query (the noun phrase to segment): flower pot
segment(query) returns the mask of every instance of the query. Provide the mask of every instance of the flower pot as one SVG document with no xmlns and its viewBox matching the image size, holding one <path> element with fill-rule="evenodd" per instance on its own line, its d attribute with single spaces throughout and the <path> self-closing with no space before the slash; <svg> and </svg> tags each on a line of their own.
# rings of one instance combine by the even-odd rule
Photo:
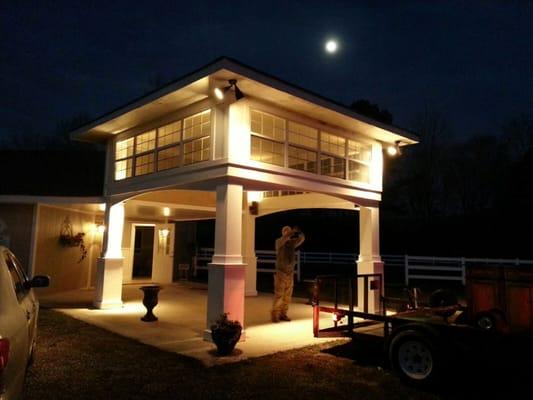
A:
<svg viewBox="0 0 533 400">
<path fill-rule="evenodd" d="M 223 327 L 212 330 L 212 338 L 217 347 L 217 351 L 218 355 L 223 356 L 231 354 L 240 338 L 242 330 L 242 327 L 238 327 L 232 328 Z"/>
<path fill-rule="evenodd" d="M 150 285 L 148 286 L 143 286 L 139 289 L 142 290 L 144 294 L 143 299 L 143 305 L 147 308 L 147 312 L 141 319 L 142 321 L 147 322 L 153 322 L 159 319 L 153 314 L 153 310 L 158 303 L 158 293 L 161 288 L 157 285 Z"/>
</svg>

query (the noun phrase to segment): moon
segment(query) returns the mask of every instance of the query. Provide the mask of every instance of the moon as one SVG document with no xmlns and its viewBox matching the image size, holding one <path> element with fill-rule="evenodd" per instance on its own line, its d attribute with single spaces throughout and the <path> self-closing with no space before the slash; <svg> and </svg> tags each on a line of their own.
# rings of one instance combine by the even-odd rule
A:
<svg viewBox="0 0 533 400">
<path fill-rule="evenodd" d="M 338 49 L 338 42 L 332 39 L 326 42 L 325 47 L 326 52 L 330 53 L 331 54 L 335 53 Z"/>
</svg>

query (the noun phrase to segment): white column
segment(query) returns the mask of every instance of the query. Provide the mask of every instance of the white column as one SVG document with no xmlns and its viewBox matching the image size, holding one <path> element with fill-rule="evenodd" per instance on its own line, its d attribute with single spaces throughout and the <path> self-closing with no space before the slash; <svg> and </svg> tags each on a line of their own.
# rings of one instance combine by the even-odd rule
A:
<svg viewBox="0 0 533 400">
<path fill-rule="evenodd" d="M 123 268 L 122 240 L 124 221 L 124 203 L 122 202 L 112 205 L 110 202 L 106 204 L 105 221 L 106 229 L 104 236 L 102 255 L 97 261 L 96 290 L 94 304 L 95 308 L 113 308 L 122 306 L 122 298 Z"/>
<path fill-rule="evenodd" d="M 366 207 L 360 206 L 360 214 L 359 229 L 360 233 L 360 252 L 357 264 L 357 274 L 382 274 L 383 279 L 383 263 L 380 256 L 379 233 L 379 207 Z M 380 307 L 379 290 L 373 290 L 371 286 L 373 279 L 369 279 L 368 289 L 369 297 L 369 312 L 376 312 L 380 311 Z M 364 303 L 364 283 L 363 279 L 359 279 L 358 286 L 358 307 L 361 311 Z M 382 287 L 384 287 L 384 280 L 382 280 Z"/>
<path fill-rule="evenodd" d="M 248 207 L 250 203 L 247 193 L 245 193 L 245 201 L 243 209 L 242 238 L 243 261 L 246 265 L 245 280 L 245 296 L 258 296 L 256 285 L 257 277 L 257 259 L 255 251 L 255 216 L 251 214 Z"/>
<path fill-rule="evenodd" d="M 229 319 L 239 321 L 244 324 L 245 267 L 242 255 L 242 217 L 243 189 L 241 185 L 231 184 L 225 184 L 217 186 L 216 193 L 215 247 L 212 261 L 209 265 L 208 292 L 207 323 L 204 339 L 211 340 L 210 328 L 213 323 L 223 313 L 229 313 Z"/>
</svg>

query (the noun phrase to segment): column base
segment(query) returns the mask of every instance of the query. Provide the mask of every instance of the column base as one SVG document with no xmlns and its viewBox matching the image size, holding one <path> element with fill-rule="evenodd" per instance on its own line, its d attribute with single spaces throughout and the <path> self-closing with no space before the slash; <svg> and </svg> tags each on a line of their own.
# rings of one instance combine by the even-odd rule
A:
<svg viewBox="0 0 533 400">
<path fill-rule="evenodd" d="M 360 257 L 357 263 L 357 274 L 381 274 L 382 295 L 384 292 L 384 281 L 383 268 L 384 264 L 379 257 L 374 257 L 367 259 Z M 368 293 L 368 312 L 373 313 L 381 313 L 381 306 L 380 291 L 373 288 L 372 283 L 375 279 L 369 278 L 367 291 Z M 364 282 L 363 278 L 358 278 L 358 297 L 357 302 L 358 306 L 358 310 L 363 311 L 365 291 Z"/>
<path fill-rule="evenodd" d="M 98 258 L 97 263 L 97 274 L 95 296 L 93 304 L 96 308 L 105 309 L 122 307 L 123 262 L 124 258 Z"/>
<path fill-rule="evenodd" d="M 123 307 L 123 303 L 122 301 L 116 302 L 108 302 L 96 301 L 96 299 L 93 303 L 93 306 L 98 309 L 112 309 L 121 308 Z"/>
<path fill-rule="evenodd" d="M 244 328 L 244 308 L 245 286 L 245 272 L 246 264 L 218 264 L 212 263 L 208 265 L 209 270 L 208 285 L 207 322 L 206 323 L 206 333 L 203 335 L 205 340 L 209 330 L 208 338 L 210 341 L 210 326 L 224 313 L 228 313 L 229 320 L 238 320 Z"/>
</svg>

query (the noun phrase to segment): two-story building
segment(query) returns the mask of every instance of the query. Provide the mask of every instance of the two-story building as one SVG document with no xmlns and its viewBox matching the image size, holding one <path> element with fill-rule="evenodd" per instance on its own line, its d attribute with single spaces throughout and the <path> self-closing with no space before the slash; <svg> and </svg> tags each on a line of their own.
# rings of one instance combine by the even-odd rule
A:
<svg viewBox="0 0 533 400">
<path fill-rule="evenodd" d="M 216 219 L 214 254 L 209 269 L 207 326 L 223 312 L 230 312 L 233 317 L 243 322 L 245 292 L 253 294 L 256 271 L 254 259 L 254 218 L 247 205 L 256 192 L 279 190 L 303 192 L 296 203 L 287 198 L 278 205 L 279 209 L 333 203 L 339 198 L 360 210 L 360 254 L 357 267 L 359 273 L 383 272 L 379 249 L 379 203 L 381 199 L 384 147 L 416 143 L 416 138 L 401 129 L 377 123 L 342 106 L 231 60 L 223 58 L 92 122 L 73 132 L 72 139 L 103 142 L 107 145 L 106 179 L 104 192 L 106 205 L 104 250 L 97 266 L 95 306 L 100 307 L 120 306 L 124 271 L 128 269 L 122 249 L 125 226 L 125 204 L 131 199 L 171 203 L 170 209 L 209 212 L 214 208 Z M 171 252 L 167 249 L 173 235 L 171 223 L 157 223 L 156 235 L 160 251 L 154 255 L 154 279 L 163 283 L 172 281 Z"/>
<path fill-rule="evenodd" d="M 384 149 L 416 143 L 416 136 L 399 128 L 376 122 L 348 108 L 227 58 L 222 58 L 170 84 L 105 115 L 72 132 L 73 140 L 104 143 L 107 149 L 104 194 L 100 201 L 106 205 L 92 205 L 95 220 L 101 216 L 104 227 L 102 252 L 93 256 L 96 267 L 87 266 L 87 286 L 96 286 L 94 305 L 99 308 L 119 307 L 121 303 L 122 285 L 135 279 L 135 258 L 141 246 L 137 243 L 146 239 L 153 242 L 151 280 L 163 284 L 173 281 L 176 234 L 174 221 L 216 218 L 214 254 L 209 267 L 206 327 L 223 312 L 229 312 L 234 319 L 244 321 L 244 296 L 256 294 L 257 267 L 254 246 L 255 217 L 278 211 L 299 208 L 334 208 L 357 209 L 360 214 L 359 236 L 360 252 L 357 267 L 358 273 L 380 273 L 383 269 L 379 246 L 379 206 L 382 193 Z M 39 266 L 39 250 L 34 247 L 33 271 L 47 272 L 54 278 L 53 265 L 48 272 Z M 143 239 L 138 233 L 145 227 L 152 229 Z M 272 196 L 272 193 L 286 193 L 286 196 Z"/>
</svg>

